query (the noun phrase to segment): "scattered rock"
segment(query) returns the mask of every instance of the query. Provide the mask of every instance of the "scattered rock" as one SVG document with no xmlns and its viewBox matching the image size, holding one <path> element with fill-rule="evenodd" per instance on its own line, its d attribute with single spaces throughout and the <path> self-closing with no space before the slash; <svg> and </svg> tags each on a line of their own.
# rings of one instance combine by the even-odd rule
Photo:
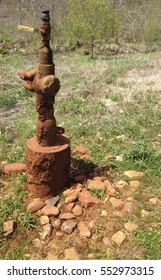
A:
<svg viewBox="0 0 161 280">
<path fill-rule="evenodd" d="M 92 180 L 88 179 L 87 181 L 88 187 L 88 189 L 92 190 L 96 189 L 100 189 L 104 191 L 105 191 L 106 188 L 103 182 L 101 182 L 101 180 L 96 179 Z"/>
<path fill-rule="evenodd" d="M 44 201 L 43 201 L 40 199 L 36 199 L 32 201 L 27 207 L 26 212 L 28 213 L 32 213 L 36 212 L 42 208 L 43 208 L 45 204 Z"/>
<path fill-rule="evenodd" d="M 143 209 L 141 211 L 141 217 L 143 217 L 143 218 L 148 216 L 149 214 L 149 212 Z"/>
<path fill-rule="evenodd" d="M 102 210 L 101 212 L 101 216 L 105 216 L 104 217 L 108 216 L 108 212 L 106 210 Z"/>
<path fill-rule="evenodd" d="M 129 171 L 125 171 L 124 174 L 125 175 L 129 177 L 129 178 L 133 178 L 140 177 L 144 176 L 144 174 L 145 173 L 136 171 L 130 170 Z"/>
<path fill-rule="evenodd" d="M 53 197 L 48 200 L 48 203 L 51 205 L 55 206 L 59 200 L 61 198 L 58 196 L 54 197 Z"/>
<path fill-rule="evenodd" d="M 67 260 L 79 260 L 80 258 L 79 259 L 79 254 L 77 252 L 74 247 L 70 247 L 72 248 L 65 249 L 64 255 L 64 259 Z"/>
<path fill-rule="evenodd" d="M 113 240 L 111 241 L 113 241 L 119 246 L 123 243 L 126 238 L 126 234 L 121 231 L 116 232 L 114 235 L 113 235 L 111 239 Z"/>
<path fill-rule="evenodd" d="M 79 193 L 78 199 L 80 202 L 82 207 L 83 206 L 85 208 L 87 208 L 93 205 L 93 204 L 97 204 L 101 201 L 98 198 L 91 194 L 92 193 L 84 188 L 80 194 Z"/>
<path fill-rule="evenodd" d="M 70 196 L 72 194 L 77 193 L 78 194 L 82 189 L 82 184 L 78 183 L 69 188 L 64 191 L 63 194 L 65 197 Z"/>
<path fill-rule="evenodd" d="M 58 260 L 58 256 L 55 254 L 51 252 L 48 252 L 47 256 L 47 260 Z"/>
<path fill-rule="evenodd" d="M 43 214 L 49 217 L 54 216 L 60 215 L 59 214 L 59 209 L 56 207 L 48 204 L 41 210 L 42 214 Z"/>
<path fill-rule="evenodd" d="M 56 207 L 58 208 L 58 210 L 64 209 L 65 205 L 64 201 L 59 201 Z"/>
<path fill-rule="evenodd" d="M 108 259 L 113 259 L 115 252 L 114 253 L 114 248 L 110 247 L 109 246 L 106 250 L 106 255 Z"/>
<path fill-rule="evenodd" d="M 155 205 L 158 204 L 158 198 L 156 197 L 152 197 L 154 198 L 150 198 L 149 201 L 150 203 Z"/>
<path fill-rule="evenodd" d="M 106 194 L 109 195 L 115 195 L 116 194 L 116 190 L 115 189 L 112 185 L 108 180 L 105 180 L 103 183 L 106 188 Z"/>
<path fill-rule="evenodd" d="M 96 177 L 94 177 L 93 180 L 89 180 L 92 181 L 97 181 L 99 182 L 97 183 L 102 182 L 102 177 L 98 176 Z M 88 182 L 87 181 L 87 183 L 88 183 Z"/>
<path fill-rule="evenodd" d="M 131 232 L 137 229 L 138 228 L 137 224 L 130 222 L 128 222 L 124 224 L 125 229 L 130 232 Z"/>
<path fill-rule="evenodd" d="M 1 163 L 0 163 L 2 167 L 8 163 L 7 161 L 1 161 Z"/>
<path fill-rule="evenodd" d="M 74 176 L 74 181 L 77 183 L 82 183 L 86 181 L 86 176 L 84 175 L 76 175 L 78 176 Z"/>
<path fill-rule="evenodd" d="M 92 234 L 91 233 L 91 232 L 88 228 L 85 222 L 84 221 L 80 221 L 78 224 L 79 233 L 81 237 L 83 237 L 90 238 Z"/>
<path fill-rule="evenodd" d="M 76 206 L 72 209 L 72 213 L 77 217 L 77 216 L 81 216 L 83 213 L 82 207 L 79 205 L 74 205 Z"/>
<path fill-rule="evenodd" d="M 82 147 L 84 146 L 76 146 L 73 150 L 73 152 L 79 155 L 88 159 L 91 159 L 91 151 L 87 148 Z"/>
<path fill-rule="evenodd" d="M 59 230 L 57 231 L 56 231 L 55 235 L 58 237 L 62 237 L 64 234 L 65 233 Z"/>
<path fill-rule="evenodd" d="M 113 197 L 110 197 L 109 201 L 112 205 L 114 207 L 119 207 L 117 208 L 123 207 L 124 203 L 121 199 L 117 199 Z"/>
<path fill-rule="evenodd" d="M 133 213 L 135 209 L 135 205 L 131 202 L 126 202 L 124 207 L 123 212 L 129 213 Z"/>
<path fill-rule="evenodd" d="M 96 167 L 95 169 L 94 167 L 94 172 L 100 173 L 102 170 L 102 168 L 100 167 Z"/>
<path fill-rule="evenodd" d="M 42 245 L 41 240 L 38 238 L 37 238 L 32 241 L 34 242 L 32 242 L 35 247 L 40 248 Z"/>
<path fill-rule="evenodd" d="M 59 230 L 61 227 L 61 220 L 59 219 L 57 219 L 51 222 L 51 223 L 54 229 Z"/>
<path fill-rule="evenodd" d="M 71 220 L 67 220 L 63 222 L 61 226 L 61 230 L 66 233 L 68 234 L 72 233 L 77 226 L 76 222 L 75 222 Z"/>
<path fill-rule="evenodd" d="M 95 230 L 97 226 L 96 225 L 95 221 L 93 220 L 91 220 L 88 224 L 88 228 L 91 230 Z"/>
<path fill-rule="evenodd" d="M 21 163 L 17 162 L 19 163 L 14 163 L 6 164 L 3 166 L 3 170 L 5 174 L 18 173 L 20 173 L 18 174 L 22 173 L 26 171 L 26 165 L 22 163 Z"/>
<path fill-rule="evenodd" d="M 114 211 L 113 214 L 115 216 L 122 218 L 124 214 L 122 211 Z"/>
<path fill-rule="evenodd" d="M 76 203 L 72 202 L 70 203 L 65 205 L 65 208 L 69 211 L 71 211 L 75 204 Z"/>
<path fill-rule="evenodd" d="M 95 255 L 93 253 L 89 253 L 87 256 L 87 258 L 91 260 L 91 259 L 95 259 Z"/>
<path fill-rule="evenodd" d="M 73 216 L 73 214 L 69 212 L 64 212 L 66 213 L 63 213 L 59 215 L 59 219 L 63 220 L 67 220 L 71 219 L 76 218 L 74 214 Z"/>
<path fill-rule="evenodd" d="M 71 194 L 65 198 L 65 204 L 68 204 L 74 202 L 76 199 L 77 201 L 78 195 L 78 194 L 79 193 L 75 192 Z"/>
<path fill-rule="evenodd" d="M 12 234 L 15 230 L 17 225 L 15 221 L 13 220 L 9 220 L 5 222 L 4 222 L 3 226 L 4 236 L 7 237 L 7 236 Z"/>
<path fill-rule="evenodd" d="M 141 183 L 139 181 L 135 180 L 131 181 L 130 182 L 130 187 L 135 188 L 139 187 Z"/>
<path fill-rule="evenodd" d="M 112 242 L 108 237 L 104 237 L 103 239 L 103 243 L 107 246 L 112 246 Z"/>
<path fill-rule="evenodd" d="M 116 158 L 117 161 L 123 161 L 123 155 L 117 155 Z"/>
<path fill-rule="evenodd" d="M 103 241 L 102 240 L 102 236 L 99 235 L 94 233 L 92 236 L 92 241 L 97 242 Z"/>
<path fill-rule="evenodd" d="M 103 158 L 106 160 L 112 159 L 116 159 L 116 156 L 114 155 L 107 155 Z"/>
<path fill-rule="evenodd" d="M 121 180 L 116 183 L 116 187 L 119 189 L 122 189 L 128 186 L 128 183 L 122 180 Z"/>
<path fill-rule="evenodd" d="M 43 232 L 41 237 L 43 241 L 44 239 L 45 241 L 46 237 L 50 237 L 50 236 L 52 232 L 52 225 L 49 223 L 47 224 L 43 227 Z"/>
<path fill-rule="evenodd" d="M 45 225 L 49 223 L 49 217 L 44 215 L 40 217 L 40 225 Z"/>
</svg>

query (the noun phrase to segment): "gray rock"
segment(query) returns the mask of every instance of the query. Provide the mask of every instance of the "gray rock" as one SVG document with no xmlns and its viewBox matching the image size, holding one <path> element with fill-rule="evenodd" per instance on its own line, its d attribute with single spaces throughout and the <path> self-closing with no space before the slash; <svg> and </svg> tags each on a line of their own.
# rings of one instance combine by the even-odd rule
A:
<svg viewBox="0 0 161 280">
<path fill-rule="evenodd" d="M 66 233 L 69 234 L 73 232 L 77 225 L 76 222 L 75 222 L 71 220 L 66 220 L 66 222 L 65 220 L 61 226 L 61 230 Z"/>
</svg>

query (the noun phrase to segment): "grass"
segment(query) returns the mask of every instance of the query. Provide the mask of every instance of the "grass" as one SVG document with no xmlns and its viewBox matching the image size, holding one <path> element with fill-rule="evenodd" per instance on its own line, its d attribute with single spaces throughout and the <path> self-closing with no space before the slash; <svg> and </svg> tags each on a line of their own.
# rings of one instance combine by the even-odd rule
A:
<svg viewBox="0 0 161 280">
<path fill-rule="evenodd" d="M 160 107 L 161 99 L 158 84 L 144 84 L 144 76 L 142 84 L 137 84 L 137 77 L 135 81 L 127 79 L 132 71 L 134 79 L 137 73 L 150 73 L 156 69 L 160 70 L 158 59 L 161 54 L 139 54 L 127 57 L 98 57 L 92 60 L 87 57 L 77 54 L 59 54 L 55 56 L 56 72 L 62 84 L 61 89 L 56 98 L 55 113 L 57 124 L 65 127 L 67 136 L 71 142 L 71 148 L 80 144 L 90 149 L 92 154 L 92 160 L 77 161 L 85 173 L 91 172 L 93 166 L 105 166 L 107 162 L 104 157 L 109 154 L 116 155 L 123 155 L 123 161 L 109 160 L 113 167 L 112 175 L 117 179 L 129 180 L 123 175 L 123 171 L 132 169 L 145 172 L 145 176 L 140 187 L 134 191 L 133 198 L 137 202 L 138 210 L 135 214 L 140 227 L 133 235 L 133 239 L 129 245 L 132 253 L 137 248 L 141 247 L 142 251 L 137 256 L 141 259 L 157 259 L 161 257 L 158 245 L 155 249 L 155 244 L 160 244 L 159 224 L 160 220 L 160 205 L 149 205 L 148 200 L 152 197 L 157 197 L 161 199 L 161 177 L 160 173 L 161 159 L 161 111 Z M 22 89 L 23 85 L 16 74 L 18 69 L 32 69 L 38 59 L 33 55 L 16 54 L 8 55 L 2 54 L 3 62 L 1 67 L 2 79 L 2 89 L 0 93 L 0 112 L 2 116 L 2 122 L 0 126 L 0 161 L 6 160 L 9 162 L 24 161 L 26 141 L 35 133 L 37 114 L 35 110 L 35 103 L 34 94 L 29 93 Z M 28 194 L 26 190 L 26 177 L 23 173 L 18 179 L 10 178 L 10 184 L 13 190 L 13 197 L 4 197 L 3 194 L 8 190 L 2 183 L 0 189 L 1 198 L 0 203 L 1 230 L 5 220 L 14 218 L 18 221 L 17 233 L 21 236 L 16 240 L 16 234 L 10 237 L 8 241 L 2 239 L 2 258 L 21 259 L 33 248 L 29 241 L 34 236 L 33 228 L 37 227 L 36 218 L 25 213 L 25 206 L 22 202 L 24 197 Z M 144 208 L 150 212 L 149 216 L 143 219 L 140 214 L 140 210 Z M 106 252 L 102 251 L 97 254 L 96 259 L 104 259 L 108 257 Z M 127 258 L 123 248 L 116 254 L 116 258 Z M 103 198 L 103 194 L 100 190 L 95 193 L 98 198 Z M 27 241 L 20 241 L 24 233 Z M 7 242 L 14 245 L 12 249 L 8 247 Z M 29 249 L 24 249 L 29 242 Z M 120 135 L 125 136 L 122 141 Z M 128 216 L 127 220 L 134 218 Z"/>
</svg>

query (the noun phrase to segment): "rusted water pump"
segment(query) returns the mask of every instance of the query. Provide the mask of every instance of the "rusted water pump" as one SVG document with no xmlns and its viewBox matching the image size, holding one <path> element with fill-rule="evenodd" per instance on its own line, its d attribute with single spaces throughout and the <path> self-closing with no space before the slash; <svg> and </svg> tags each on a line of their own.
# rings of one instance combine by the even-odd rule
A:
<svg viewBox="0 0 161 280">
<path fill-rule="evenodd" d="M 26 158 L 26 168 L 28 187 L 31 193 L 32 193 L 39 197 L 45 197 L 49 195 L 56 195 L 68 184 L 70 164 L 70 149 L 69 140 L 62 135 L 64 132 L 64 128 L 57 126 L 54 114 L 54 108 L 53 108 L 55 97 L 60 88 L 60 81 L 55 75 L 55 66 L 53 62 L 53 55 L 50 46 L 50 38 L 51 28 L 49 11 L 43 11 L 41 16 L 42 24 L 40 28 L 41 42 L 38 54 L 38 69 L 27 71 L 22 70 L 18 72 L 20 78 L 26 81 L 25 86 L 26 90 L 34 91 L 36 95 L 36 109 L 38 114 L 38 118 L 36 128 L 36 136 L 35 136 L 27 141 Z"/>
</svg>

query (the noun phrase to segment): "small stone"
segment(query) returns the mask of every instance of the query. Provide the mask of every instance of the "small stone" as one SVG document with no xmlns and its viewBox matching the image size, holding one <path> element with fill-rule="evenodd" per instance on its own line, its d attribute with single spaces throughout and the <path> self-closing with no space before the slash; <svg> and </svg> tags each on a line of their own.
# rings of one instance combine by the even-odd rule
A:
<svg viewBox="0 0 161 280">
<path fill-rule="evenodd" d="M 42 208 L 43 208 L 45 204 L 44 201 L 43 201 L 40 199 L 35 199 L 37 200 L 33 200 L 27 207 L 26 212 L 28 213 L 32 213 L 36 212 Z"/>
<path fill-rule="evenodd" d="M 117 161 L 123 161 L 123 155 L 117 155 L 116 158 Z"/>
<path fill-rule="evenodd" d="M 111 239 L 113 240 L 111 241 L 113 241 L 119 246 L 123 243 L 126 238 L 126 234 L 121 231 L 116 232 L 114 235 L 113 235 Z"/>
<path fill-rule="evenodd" d="M 61 237 L 65 234 L 61 231 L 59 230 L 54 234 L 58 237 Z"/>
<path fill-rule="evenodd" d="M 73 150 L 73 152 L 77 154 L 90 159 L 91 157 L 91 151 L 87 148 L 82 147 L 84 146 L 76 146 Z"/>
<path fill-rule="evenodd" d="M 150 198 L 149 201 L 150 203 L 156 205 L 158 202 L 158 198 L 156 197 L 152 197 L 154 198 Z"/>
<path fill-rule="evenodd" d="M 94 233 L 92 236 L 92 240 L 95 242 L 99 242 L 102 241 L 102 236 L 99 235 Z"/>
<path fill-rule="evenodd" d="M 95 257 L 93 253 L 89 253 L 87 256 L 88 259 L 95 259 Z"/>
<path fill-rule="evenodd" d="M 43 215 L 43 216 L 40 217 L 40 225 L 45 225 L 49 223 L 49 219 L 48 216 Z"/>
<path fill-rule="evenodd" d="M 58 196 L 54 197 L 53 197 L 48 200 L 48 203 L 51 205 L 55 206 L 58 201 L 59 201 L 60 197 Z"/>
<path fill-rule="evenodd" d="M 72 210 L 72 213 L 76 216 L 81 216 L 83 213 L 82 207 L 80 205 L 76 205 Z"/>
<path fill-rule="evenodd" d="M 75 203 L 73 201 L 72 203 L 66 204 L 65 207 L 68 211 L 72 211 L 73 206 L 74 208 Z"/>
<path fill-rule="evenodd" d="M 128 183 L 122 180 L 121 180 L 117 182 L 116 185 L 117 188 L 122 189 L 128 186 Z"/>
<path fill-rule="evenodd" d="M 129 197 L 128 196 L 127 201 L 133 201 L 134 200 L 133 197 Z"/>
<path fill-rule="evenodd" d="M 92 181 L 102 182 L 102 177 L 98 176 L 96 177 L 94 177 L 93 180 L 89 180 Z M 88 179 L 87 182 L 88 184 Z"/>
<path fill-rule="evenodd" d="M 52 253 L 53 252 L 48 252 L 47 256 L 47 260 L 58 260 L 58 256 Z"/>
<path fill-rule="evenodd" d="M 135 207 L 133 203 L 131 202 L 126 202 L 124 207 L 123 212 L 129 213 L 133 213 L 135 209 Z"/>
<path fill-rule="evenodd" d="M 64 209 L 65 205 L 66 204 L 62 201 L 59 201 L 56 207 L 57 207 L 59 211 L 62 209 Z"/>
<path fill-rule="evenodd" d="M 74 214 L 73 216 L 73 214 L 69 212 L 64 212 L 66 213 L 63 213 L 59 215 L 59 219 L 66 220 L 67 220 L 71 219 L 76 218 Z"/>
<path fill-rule="evenodd" d="M 40 248 L 42 246 L 41 241 L 39 238 L 37 238 L 32 241 L 34 242 L 32 242 L 35 247 Z"/>
<path fill-rule="evenodd" d="M 145 173 L 136 171 L 130 170 L 129 171 L 125 171 L 124 174 L 125 175 L 129 177 L 130 178 L 141 177 L 145 175 L 143 174 Z"/>
<path fill-rule="evenodd" d="M 53 228 L 57 230 L 61 228 L 61 220 L 59 219 L 57 219 L 51 222 L 51 223 L 53 227 Z"/>
<path fill-rule="evenodd" d="M 100 167 L 96 167 L 95 169 L 94 167 L 94 172 L 97 172 L 98 173 L 102 171 L 102 168 Z"/>
<path fill-rule="evenodd" d="M 141 183 L 139 181 L 135 180 L 131 181 L 130 182 L 130 187 L 135 188 L 139 187 Z"/>
<path fill-rule="evenodd" d="M 107 246 L 112 246 L 112 242 L 108 237 L 104 237 L 103 239 L 103 243 Z"/>
<path fill-rule="evenodd" d="M 116 159 L 116 156 L 114 155 L 107 155 L 103 158 L 106 160 L 112 159 Z"/>
<path fill-rule="evenodd" d="M 124 214 L 122 211 L 114 211 L 113 214 L 115 216 L 122 218 Z"/>
<path fill-rule="evenodd" d="M 99 199 L 90 193 L 90 191 L 88 191 L 88 190 L 84 188 L 80 194 L 79 193 L 78 199 L 80 202 L 82 207 L 83 206 L 85 208 L 87 208 L 95 204 L 97 204 L 101 201 Z"/>
<path fill-rule="evenodd" d="M 141 211 L 141 217 L 143 217 L 143 218 L 148 216 L 149 214 L 149 212 L 143 209 Z"/>
<path fill-rule="evenodd" d="M 3 166 L 3 170 L 5 174 L 18 173 L 20 173 L 18 174 L 22 173 L 26 171 L 26 165 L 18 162 L 19 163 L 14 163 L 6 164 Z"/>
<path fill-rule="evenodd" d="M 8 163 L 7 161 L 1 161 L 1 163 L 0 163 L 2 167 Z"/>
<path fill-rule="evenodd" d="M 73 232 L 77 225 L 74 221 L 71 220 L 67 220 L 63 222 L 61 226 L 61 230 L 66 233 L 69 234 Z"/>
<path fill-rule="evenodd" d="M 82 190 L 82 184 L 78 183 L 76 184 L 75 184 L 71 187 L 67 189 L 63 192 L 63 194 L 65 197 L 69 196 L 74 193 L 78 193 L 77 194 Z"/>
<path fill-rule="evenodd" d="M 86 181 L 86 176 L 84 175 L 78 175 L 74 177 L 74 181 L 77 183 L 82 183 Z"/>
<path fill-rule="evenodd" d="M 104 217 L 108 216 L 108 212 L 106 210 L 102 210 L 101 212 L 101 216 L 105 216 Z"/>
<path fill-rule="evenodd" d="M 102 181 L 97 179 L 93 180 L 88 179 L 87 181 L 88 187 L 88 189 L 92 190 L 96 189 L 100 189 L 104 191 L 105 191 L 105 187 L 106 188 L 103 182 L 100 182 Z"/>
<path fill-rule="evenodd" d="M 117 199 L 113 197 L 112 196 L 109 200 L 109 201 L 112 205 L 114 207 L 119 207 L 117 208 L 123 207 L 124 203 L 121 199 Z"/>
<path fill-rule="evenodd" d="M 106 194 L 109 195 L 115 195 L 116 193 L 116 191 L 112 185 L 108 180 L 105 180 L 103 183 L 106 188 Z"/>
<path fill-rule="evenodd" d="M 4 236 L 6 237 L 11 234 L 15 231 L 17 225 L 15 221 L 13 220 L 9 220 L 5 222 L 4 222 L 3 226 Z"/>
<path fill-rule="evenodd" d="M 74 202 L 76 199 L 77 201 L 78 195 L 78 194 L 79 193 L 75 192 L 71 194 L 65 198 L 65 204 L 68 204 Z"/>
<path fill-rule="evenodd" d="M 124 224 L 124 226 L 127 231 L 131 232 L 137 229 L 139 227 L 135 224 L 136 223 L 128 222 Z"/>
<path fill-rule="evenodd" d="M 97 226 L 96 225 L 95 221 L 93 220 L 91 220 L 88 224 L 88 228 L 91 230 L 95 230 Z"/>
<path fill-rule="evenodd" d="M 44 239 L 45 241 L 46 237 L 50 237 L 50 236 L 52 232 L 52 225 L 48 223 L 49 224 L 46 224 L 43 228 L 43 232 L 41 237 L 43 241 Z"/>
<path fill-rule="evenodd" d="M 55 216 L 59 215 L 59 211 L 58 208 L 49 204 L 48 204 L 41 210 L 42 214 L 43 214 L 49 217 L 54 216 Z"/>
<path fill-rule="evenodd" d="M 83 237 L 90 238 L 92 234 L 91 233 L 91 232 L 88 228 L 85 222 L 84 221 L 80 221 L 78 224 L 79 233 L 81 237 Z"/>
<path fill-rule="evenodd" d="M 64 259 L 67 260 L 79 260 L 80 258 L 79 259 L 79 254 L 77 252 L 74 247 L 70 247 L 72 248 L 65 249 L 64 255 Z"/>
<path fill-rule="evenodd" d="M 106 250 L 106 254 L 108 259 L 114 258 L 113 257 L 115 253 L 113 248 L 112 247 L 108 247 Z"/>
</svg>

